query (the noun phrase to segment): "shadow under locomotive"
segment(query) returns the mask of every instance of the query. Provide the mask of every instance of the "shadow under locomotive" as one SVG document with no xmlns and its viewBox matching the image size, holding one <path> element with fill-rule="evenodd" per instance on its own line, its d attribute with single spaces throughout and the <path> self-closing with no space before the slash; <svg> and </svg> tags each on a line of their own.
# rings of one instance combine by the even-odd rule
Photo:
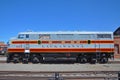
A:
<svg viewBox="0 0 120 80">
<path fill-rule="evenodd" d="M 54 64 L 58 63 L 56 64 L 65 63 L 71 63 L 69 64 L 74 63 L 93 63 L 91 64 L 100 63 L 106 63 L 108 62 L 108 58 L 112 58 L 112 57 L 109 53 L 109 55 L 106 53 L 102 53 L 104 54 L 100 53 L 95 53 L 97 54 L 93 53 L 90 54 L 84 53 L 77 55 L 79 54 L 74 55 L 76 54 L 72 55 L 74 54 L 70 55 L 72 54 L 67 55 L 69 54 L 60 55 L 62 54 L 50 54 L 44 55 L 46 54 L 41 55 L 43 54 L 40 55 L 36 53 L 37 54 L 24 54 L 20 53 L 22 54 L 18 53 L 20 54 L 13 54 L 8 56 L 7 59 L 8 57 L 7 61 L 8 63 L 11 62 L 16 63 L 23 62 L 21 63 L 26 64 L 32 62 L 33 64 L 42 63 L 56 63 Z"/>
</svg>

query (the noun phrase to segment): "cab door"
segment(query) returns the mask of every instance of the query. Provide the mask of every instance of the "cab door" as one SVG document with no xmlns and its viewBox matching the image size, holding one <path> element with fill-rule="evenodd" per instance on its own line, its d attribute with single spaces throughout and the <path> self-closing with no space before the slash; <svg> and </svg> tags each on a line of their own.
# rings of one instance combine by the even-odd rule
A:
<svg viewBox="0 0 120 80">
<path fill-rule="evenodd" d="M 30 53 L 30 49 L 29 51 L 30 47 L 29 38 L 29 34 L 27 34 L 25 35 L 26 39 L 25 42 L 26 40 L 25 49 L 25 53 Z"/>
</svg>

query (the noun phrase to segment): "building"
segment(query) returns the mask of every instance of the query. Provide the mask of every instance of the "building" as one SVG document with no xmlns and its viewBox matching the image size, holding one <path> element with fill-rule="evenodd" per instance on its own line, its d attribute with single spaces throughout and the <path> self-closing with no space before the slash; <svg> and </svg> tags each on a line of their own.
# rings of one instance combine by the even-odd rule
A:
<svg viewBox="0 0 120 80">
<path fill-rule="evenodd" d="M 114 55 L 115 53 L 115 58 L 120 58 L 120 27 L 116 29 L 114 33 L 114 42 L 115 50 L 113 51 L 115 51 Z"/>
<path fill-rule="evenodd" d="M 5 54 L 7 50 L 7 46 L 4 42 L 0 42 L 0 55 L 3 54 Z"/>
</svg>

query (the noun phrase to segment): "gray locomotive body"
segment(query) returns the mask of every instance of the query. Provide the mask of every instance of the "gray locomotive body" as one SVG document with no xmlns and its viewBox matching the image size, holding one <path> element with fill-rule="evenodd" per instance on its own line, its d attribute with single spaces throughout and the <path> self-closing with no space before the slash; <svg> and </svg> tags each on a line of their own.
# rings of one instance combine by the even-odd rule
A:
<svg viewBox="0 0 120 80">
<path fill-rule="evenodd" d="M 8 51 L 8 55 L 7 62 L 12 62 L 10 61 L 17 62 L 21 62 L 26 63 L 30 62 L 37 63 L 45 61 L 43 60 L 49 57 L 54 58 L 75 58 L 77 62 L 84 63 L 89 62 L 93 62 L 93 63 L 97 62 L 101 62 L 104 63 L 108 62 L 108 58 L 109 58 L 113 57 L 114 49 L 113 33 L 111 32 L 80 32 L 76 31 L 70 32 L 63 32 L 59 31 L 59 32 L 20 32 L 16 38 L 12 38 L 9 42 Z"/>
</svg>

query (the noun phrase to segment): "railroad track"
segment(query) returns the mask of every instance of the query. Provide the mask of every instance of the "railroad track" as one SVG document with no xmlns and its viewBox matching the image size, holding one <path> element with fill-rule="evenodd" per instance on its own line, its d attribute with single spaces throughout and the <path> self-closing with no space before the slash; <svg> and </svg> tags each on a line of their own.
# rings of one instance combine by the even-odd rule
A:
<svg viewBox="0 0 120 80">
<path fill-rule="evenodd" d="M 114 61 L 106 63 L 107 64 L 120 64 L 120 61 Z M 0 63 L 6 63 L 6 61 L 0 61 Z M 51 64 L 49 63 L 45 62 L 47 63 L 44 64 Z M 68 64 L 74 64 L 72 63 L 67 63 Z M 18 63 L 16 64 L 20 64 L 22 63 Z M 63 63 L 63 64 L 67 64 L 65 63 Z M 28 63 L 31 64 L 33 63 Z M 14 64 L 13 62 L 12 64 Z M 60 64 L 59 62 L 58 64 Z M 56 62 L 56 64 L 57 64 L 57 63 Z M 77 62 L 77 64 L 78 64 L 78 63 Z"/>
<path fill-rule="evenodd" d="M 60 61 L 56 62 L 54 61 L 48 62 L 47 61 L 44 63 L 64 63 L 62 64 L 67 63 L 71 63 L 69 64 L 77 63 L 75 61 L 71 61 L 65 62 L 66 61 L 58 62 Z M 106 64 L 120 64 L 120 60 L 111 60 L 113 61 L 110 61 Z M 0 63 L 6 63 L 6 57 L 4 56 L 0 56 Z M 18 62 L 17 64 L 19 64 Z M 11 61 L 11 63 L 12 63 L 12 62 Z M 20 64 L 21 64 L 21 63 L 20 62 Z"/>
<path fill-rule="evenodd" d="M 110 62 L 106 63 L 107 64 L 120 64 L 120 61 L 108 61 Z M 54 64 L 64 64 L 67 62 L 62 62 L 62 63 L 59 62 Z M 0 60 L 0 63 L 6 63 L 6 61 L 2 60 Z M 55 63 L 53 62 L 49 63 L 51 62 L 44 62 L 48 64 Z M 74 62 L 70 63 L 72 62 L 68 62 L 67 64 L 74 64 L 72 63 Z M 22 63 L 18 63 L 16 64 L 20 64 Z M 11 61 L 11 63 L 12 63 L 12 62 Z M 78 64 L 78 63 L 77 62 L 77 64 Z M 99 63 L 98 62 L 98 64 L 99 64 Z"/>
<path fill-rule="evenodd" d="M 67 71 L 63 72 L 59 71 L 55 72 L 35 72 L 31 71 L 33 72 L 29 71 L 0 71 L 0 80 L 118 80 L 118 75 L 119 71 L 73 71 L 71 72 L 69 71 L 65 72 Z"/>
</svg>

